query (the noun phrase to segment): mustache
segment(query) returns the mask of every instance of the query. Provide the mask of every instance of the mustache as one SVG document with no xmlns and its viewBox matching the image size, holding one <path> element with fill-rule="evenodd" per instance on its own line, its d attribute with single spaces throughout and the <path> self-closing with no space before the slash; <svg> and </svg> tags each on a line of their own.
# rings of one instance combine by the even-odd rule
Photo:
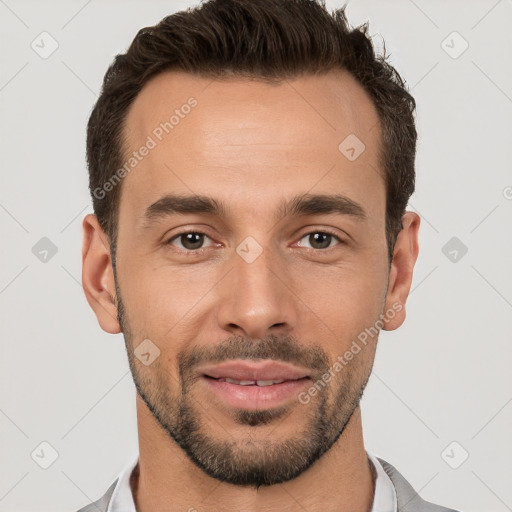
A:
<svg viewBox="0 0 512 512">
<path fill-rule="evenodd" d="M 323 349 L 317 346 L 311 347 L 306 347 L 300 344 L 296 338 L 290 335 L 282 336 L 271 334 L 262 338 L 252 340 L 241 336 L 236 336 L 228 338 L 215 345 L 195 346 L 179 353 L 177 357 L 180 377 L 183 381 L 187 380 L 193 375 L 195 366 L 203 364 L 219 363 L 235 359 L 246 359 L 255 361 L 268 359 L 306 367 L 315 373 L 322 374 L 329 370 L 329 358 Z"/>
</svg>

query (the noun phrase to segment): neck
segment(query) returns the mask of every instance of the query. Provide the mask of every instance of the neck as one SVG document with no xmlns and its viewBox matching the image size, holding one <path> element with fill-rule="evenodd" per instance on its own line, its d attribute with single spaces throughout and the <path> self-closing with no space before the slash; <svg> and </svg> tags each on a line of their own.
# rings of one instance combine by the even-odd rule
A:
<svg viewBox="0 0 512 512">
<path fill-rule="evenodd" d="M 343 433 L 329 451 L 298 477 L 282 484 L 261 487 L 257 490 L 253 488 L 241 487 L 219 481 L 206 474 L 191 461 L 182 450 L 161 428 L 137 394 L 137 408 L 139 439 L 139 463 L 130 482 L 138 512 L 148 512 L 156 510 L 163 512 L 185 511 L 230 512 L 237 510 L 252 512 L 275 510 L 290 512 L 371 512 L 373 501 L 375 476 L 363 445 L 361 417 L 359 405 L 355 410 Z"/>
</svg>

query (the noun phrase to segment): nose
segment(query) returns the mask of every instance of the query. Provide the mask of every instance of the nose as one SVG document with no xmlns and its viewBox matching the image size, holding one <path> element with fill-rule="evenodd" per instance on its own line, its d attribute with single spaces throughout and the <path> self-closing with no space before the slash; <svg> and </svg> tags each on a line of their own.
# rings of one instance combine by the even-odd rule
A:
<svg viewBox="0 0 512 512">
<path fill-rule="evenodd" d="M 297 303 L 298 299 L 290 287 L 289 278 L 282 263 L 273 258 L 270 249 L 266 249 L 252 262 L 246 261 L 235 252 L 231 269 L 226 276 L 219 284 L 218 322 L 220 327 L 234 335 L 242 335 L 249 338 L 261 338 L 270 334 L 287 334 L 295 328 L 297 320 Z"/>
</svg>

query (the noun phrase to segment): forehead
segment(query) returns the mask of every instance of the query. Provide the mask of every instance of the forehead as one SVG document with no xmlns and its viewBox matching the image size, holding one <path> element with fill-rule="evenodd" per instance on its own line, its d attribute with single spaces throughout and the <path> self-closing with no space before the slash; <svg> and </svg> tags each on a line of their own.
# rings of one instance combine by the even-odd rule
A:
<svg viewBox="0 0 512 512">
<path fill-rule="evenodd" d="M 208 195 L 247 208 L 247 195 L 249 191 L 255 214 L 264 205 L 269 205 L 273 195 L 280 198 L 289 191 L 290 196 L 307 192 L 343 192 L 362 203 L 375 196 L 368 208 L 380 208 L 384 193 L 384 183 L 379 168 L 380 130 L 377 112 L 369 96 L 349 73 L 339 70 L 316 76 L 306 76 L 274 84 L 241 79 L 215 80 L 180 72 L 164 72 L 150 80 L 135 99 L 127 114 L 125 126 L 125 154 L 127 162 L 137 152 L 137 160 L 124 179 L 121 197 L 121 212 L 127 204 L 135 215 L 140 215 L 147 206 L 167 193 L 180 193 Z M 151 149 L 138 151 L 145 146 Z"/>
</svg>

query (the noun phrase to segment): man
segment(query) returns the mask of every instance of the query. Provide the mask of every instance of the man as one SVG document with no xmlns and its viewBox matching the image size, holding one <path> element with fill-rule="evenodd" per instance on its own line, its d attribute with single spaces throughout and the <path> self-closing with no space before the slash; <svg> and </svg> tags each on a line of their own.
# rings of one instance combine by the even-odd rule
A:
<svg viewBox="0 0 512 512">
<path fill-rule="evenodd" d="M 418 253 L 419 215 L 404 210 L 414 189 L 415 128 L 413 115 L 415 104 L 397 72 L 383 58 L 375 55 L 365 27 L 349 29 L 343 9 L 329 15 L 324 5 L 312 0 L 211 0 L 196 8 L 164 18 L 157 26 L 141 29 L 125 55 L 118 55 L 107 72 L 101 95 L 89 120 L 87 149 L 94 213 L 84 218 L 83 284 L 87 299 L 105 332 L 124 334 L 130 367 L 137 390 L 139 453 L 101 498 L 81 511 L 264 511 L 428 512 L 452 510 L 423 501 L 394 466 L 365 451 L 359 403 L 372 370 L 379 329 L 395 330 L 405 321 L 405 306 Z"/>
</svg>

